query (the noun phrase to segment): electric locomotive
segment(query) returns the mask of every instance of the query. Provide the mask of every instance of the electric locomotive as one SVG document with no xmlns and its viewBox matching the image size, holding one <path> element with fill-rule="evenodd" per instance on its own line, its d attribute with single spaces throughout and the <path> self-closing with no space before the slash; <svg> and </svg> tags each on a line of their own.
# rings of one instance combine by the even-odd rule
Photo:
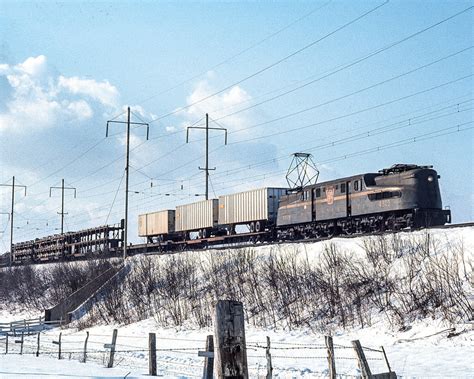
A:
<svg viewBox="0 0 474 379">
<path fill-rule="evenodd" d="M 342 234 L 346 234 L 436 226 L 451 222 L 450 210 L 442 208 L 442 203 L 438 180 L 439 176 L 432 166 L 421 166 L 409 164 L 396 164 L 389 168 L 381 170 L 377 173 L 367 173 L 311 185 L 291 191 L 280 199 L 276 226 L 279 239 L 314 238 Z"/>
</svg>

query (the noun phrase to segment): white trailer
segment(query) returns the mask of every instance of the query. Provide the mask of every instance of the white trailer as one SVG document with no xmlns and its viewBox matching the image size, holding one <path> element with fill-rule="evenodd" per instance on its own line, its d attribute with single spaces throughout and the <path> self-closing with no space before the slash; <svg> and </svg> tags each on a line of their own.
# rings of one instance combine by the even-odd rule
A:
<svg viewBox="0 0 474 379">
<path fill-rule="evenodd" d="M 173 233 L 175 232 L 175 210 L 163 210 L 155 212 L 139 215 L 138 224 L 138 235 L 141 237 L 149 237 L 163 235 Z"/>
<path fill-rule="evenodd" d="M 203 231 L 215 228 L 218 222 L 218 199 L 213 199 L 209 200 L 205 200 L 190 204 L 180 205 L 176 207 L 176 213 L 175 224 L 177 233 L 178 232 Z"/>
<path fill-rule="evenodd" d="M 237 225 L 248 224 L 251 232 L 255 231 L 259 232 L 263 230 L 266 225 L 275 223 L 277 215 L 279 202 L 281 196 L 287 193 L 287 188 L 266 188 L 268 187 L 227 195 L 219 196 L 219 225 L 224 225 L 233 227 Z"/>
</svg>

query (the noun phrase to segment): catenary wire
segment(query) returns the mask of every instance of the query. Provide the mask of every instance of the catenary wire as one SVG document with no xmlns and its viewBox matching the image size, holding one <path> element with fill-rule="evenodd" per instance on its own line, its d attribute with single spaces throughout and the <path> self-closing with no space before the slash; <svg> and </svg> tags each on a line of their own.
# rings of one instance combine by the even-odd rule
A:
<svg viewBox="0 0 474 379">
<path fill-rule="evenodd" d="M 183 111 L 193 106 L 201 103 L 224 92 L 233 87 L 261 74 L 300 53 L 312 47 L 322 41 L 353 24 L 369 15 L 389 3 L 389 0 L 387 0 L 382 3 L 372 8 L 368 11 L 357 17 L 317 39 L 280 59 L 237 81 L 213 93 L 193 102 L 156 118 L 152 119 L 150 123 L 158 121 L 165 118 Z"/>
</svg>

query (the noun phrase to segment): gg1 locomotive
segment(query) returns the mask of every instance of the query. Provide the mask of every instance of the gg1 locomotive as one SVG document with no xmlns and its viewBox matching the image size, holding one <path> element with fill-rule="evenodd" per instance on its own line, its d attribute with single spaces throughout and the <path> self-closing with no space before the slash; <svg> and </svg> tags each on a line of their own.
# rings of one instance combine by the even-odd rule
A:
<svg viewBox="0 0 474 379">
<path fill-rule="evenodd" d="M 390 230 L 399 230 L 403 228 L 416 228 L 441 225 L 451 222 L 450 210 L 443 210 L 437 172 L 430 166 L 398 164 L 386 169 L 381 170 L 377 173 L 368 173 L 335 180 L 309 186 L 281 197 L 276 226 L 282 238 L 314 237 Z"/>
<path fill-rule="evenodd" d="M 266 188 L 222 196 L 217 199 L 207 200 L 180 206 L 174 209 L 139 215 L 139 236 L 146 237 L 148 244 L 159 244 L 170 249 L 177 246 L 183 248 L 192 246 L 197 247 L 246 241 L 292 240 L 327 237 L 343 234 L 365 233 L 379 231 L 392 231 L 408 228 L 417 228 L 442 225 L 452 222 L 450 210 L 443 209 L 437 173 L 431 166 L 421 166 L 409 164 L 398 164 L 375 173 L 367 173 L 319 183 L 296 189 Z M 236 232 L 241 225 L 248 227 L 242 232 Z"/>
</svg>

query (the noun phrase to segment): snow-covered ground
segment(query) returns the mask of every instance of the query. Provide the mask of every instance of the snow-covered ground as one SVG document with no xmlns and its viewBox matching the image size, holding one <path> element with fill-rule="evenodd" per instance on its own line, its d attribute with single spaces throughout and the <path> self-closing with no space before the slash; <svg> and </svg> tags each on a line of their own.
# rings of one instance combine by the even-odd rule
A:
<svg viewBox="0 0 474 379">
<path fill-rule="evenodd" d="M 24 355 L 12 354 L 0 355 L 0 377 L 23 377 L 35 373 L 34 377 L 78 377 L 124 377 L 128 372 L 130 377 L 146 376 L 148 368 L 148 333 L 152 332 L 157 334 L 158 363 L 159 375 L 167 377 L 192 378 L 201 376 L 204 359 L 197 356 L 197 351 L 204 349 L 206 335 L 212 334 L 212 330 L 172 329 L 158 328 L 153 318 L 125 326 L 98 326 L 88 329 L 88 363 L 79 363 L 87 330 L 62 329 L 62 361 L 57 360 L 57 346 L 51 342 L 58 339 L 60 329 L 53 329 L 42 333 L 40 357 L 35 357 L 37 336 L 26 338 Z M 474 333 L 471 325 L 458 325 L 456 330 L 463 333 L 455 337 L 447 338 L 446 325 L 438 321 L 416 323 L 408 332 L 389 333 L 385 325 L 375 325 L 371 327 L 334 335 L 337 373 L 353 376 L 359 373 L 350 342 L 358 338 L 363 346 L 377 349 L 383 345 L 386 351 L 392 369 L 403 378 L 465 378 L 474 377 L 474 368 L 472 358 L 474 354 Z M 305 329 L 290 332 L 262 330 L 246 328 L 250 374 L 254 378 L 265 374 L 265 352 L 266 336 L 270 337 L 272 346 L 271 350 L 275 378 L 325 378 L 327 366 L 323 335 L 314 334 Z M 118 328 L 118 334 L 114 369 L 105 369 L 109 353 L 104 352 L 104 344 L 110 343 L 114 327 Z M 381 353 L 365 350 L 373 373 L 387 371 Z M 13 346 L 10 340 L 10 353 L 19 353 L 19 344 Z M 0 352 L 4 348 L 0 342 Z"/>
<path fill-rule="evenodd" d="M 26 338 L 24 355 L 14 354 L 3 355 L 4 343 L 0 340 L 0 378 L 22 377 L 47 378 L 64 378 L 68 377 L 93 378 L 145 377 L 148 371 L 148 333 L 157 333 L 158 367 L 160 376 L 174 378 L 187 378 L 200 377 L 204 359 L 197 356 L 198 350 L 204 350 L 206 336 L 213 330 L 197 329 L 190 325 L 179 328 L 161 328 L 153 318 L 128 325 L 100 325 L 85 330 L 69 329 L 51 329 L 41 334 L 40 357 L 35 357 L 37 336 Z M 366 347 L 377 349 L 384 345 L 392 370 L 404 378 L 474 378 L 474 323 L 451 325 L 436 319 L 424 319 L 413 323 L 404 331 L 398 331 L 381 318 L 369 327 L 347 330 L 336 329 L 334 336 L 337 372 L 351 377 L 359 373 L 354 353 L 351 347 L 351 341 L 357 339 Z M 323 378 L 327 372 L 326 351 L 324 347 L 324 336 L 310 327 L 291 331 L 281 330 L 264 330 L 247 326 L 246 334 L 250 375 L 253 379 L 266 374 L 265 348 L 266 336 L 270 337 L 274 376 L 280 378 Z M 467 260 L 472 263 L 474 247 L 474 227 L 458 229 L 430 231 L 442 242 L 448 244 L 456 241 L 463 244 Z M 0 322 L 41 316 L 41 313 L 3 307 L 0 311 Z M 113 328 L 118 328 L 117 350 L 113 369 L 105 368 L 108 357 L 103 345 L 111 342 Z M 365 349 L 373 373 L 386 372 L 387 368 L 380 352 Z M 356 251 L 361 249 L 360 239 L 333 239 L 342 247 Z M 306 253 L 315 256 L 322 250 L 322 243 L 300 244 Z M 89 334 L 87 363 L 79 363 L 87 330 Z M 58 339 L 59 332 L 62 332 L 63 360 L 57 360 L 57 346 L 51 342 Z M 19 345 L 10 342 L 10 353 L 19 353 Z M 455 336 L 448 338 L 448 331 L 455 327 Z M 258 248 L 263 255 L 269 247 L 263 246 Z"/>
</svg>

